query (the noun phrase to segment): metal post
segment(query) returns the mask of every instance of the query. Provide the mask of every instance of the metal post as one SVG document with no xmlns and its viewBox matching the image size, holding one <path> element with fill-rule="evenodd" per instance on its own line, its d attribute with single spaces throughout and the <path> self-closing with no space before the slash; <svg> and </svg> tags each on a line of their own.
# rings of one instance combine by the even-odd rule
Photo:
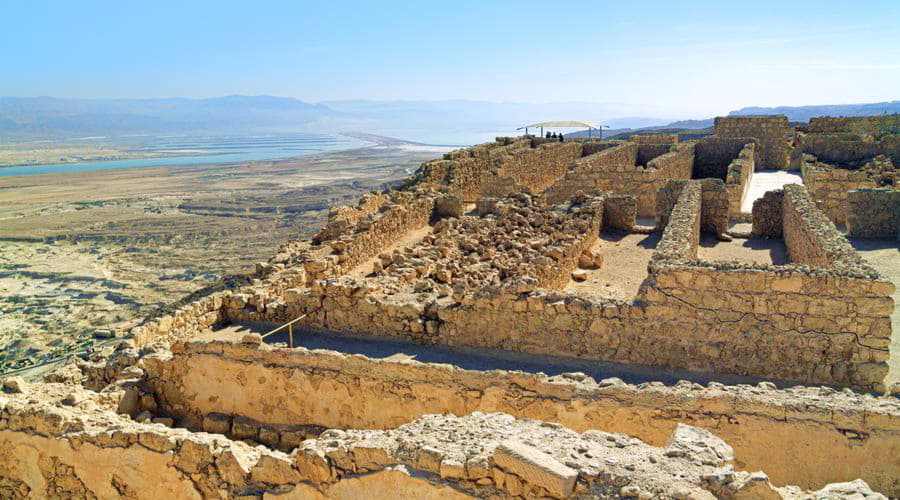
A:
<svg viewBox="0 0 900 500">
<path fill-rule="evenodd" d="M 289 342 L 290 348 L 293 348 L 293 341 L 292 324 L 289 324 L 288 327 L 289 338 Z"/>
</svg>

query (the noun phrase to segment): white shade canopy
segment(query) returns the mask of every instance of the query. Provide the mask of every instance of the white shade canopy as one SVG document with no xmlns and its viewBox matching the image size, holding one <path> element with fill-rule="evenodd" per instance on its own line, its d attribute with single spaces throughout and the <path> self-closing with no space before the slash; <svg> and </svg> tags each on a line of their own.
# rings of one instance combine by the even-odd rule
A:
<svg viewBox="0 0 900 500">
<path fill-rule="evenodd" d="M 589 122 L 577 121 L 548 121 L 524 126 L 517 129 L 520 130 L 527 128 L 558 127 L 582 127 L 592 129 L 599 129 L 599 126 Z"/>
</svg>

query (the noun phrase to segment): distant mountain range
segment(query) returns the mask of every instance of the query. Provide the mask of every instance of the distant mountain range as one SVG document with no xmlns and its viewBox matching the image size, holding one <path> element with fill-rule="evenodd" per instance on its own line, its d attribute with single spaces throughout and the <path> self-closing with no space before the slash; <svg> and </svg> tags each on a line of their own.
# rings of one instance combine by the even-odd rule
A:
<svg viewBox="0 0 900 500">
<path fill-rule="evenodd" d="M 150 134 L 193 134 L 246 133 L 252 131 L 317 131 L 321 132 L 358 131 L 422 141 L 429 133 L 444 132 L 452 136 L 453 132 L 514 133 L 517 127 L 539 120 L 568 119 L 584 119 L 611 126 L 603 135 L 638 130 L 671 129 L 703 129 L 712 126 L 713 119 L 676 121 L 629 115 L 632 106 L 621 103 L 564 102 L 539 104 L 458 100 L 428 101 L 385 101 L 351 100 L 327 101 L 315 104 L 285 97 L 237 95 L 204 99 L 171 98 L 167 99 L 66 99 L 47 97 L 0 97 L 0 138 L 23 139 Z M 869 104 L 784 107 L 769 108 L 751 107 L 733 111 L 729 115 L 766 114 L 786 114 L 791 121 L 807 121 L 811 116 L 832 115 L 853 116 L 900 112 L 900 101 Z"/>
<path fill-rule="evenodd" d="M 787 116 L 790 121 L 803 122 L 808 122 L 810 118 L 821 116 L 867 116 L 900 113 L 900 101 L 896 101 L 862 104 L 830 105 L 819 105 L 792 107 L 747 107 L 729 113 L 730 116 L 739 115 L 758 115 L 783 114 Z"/>
</svg>

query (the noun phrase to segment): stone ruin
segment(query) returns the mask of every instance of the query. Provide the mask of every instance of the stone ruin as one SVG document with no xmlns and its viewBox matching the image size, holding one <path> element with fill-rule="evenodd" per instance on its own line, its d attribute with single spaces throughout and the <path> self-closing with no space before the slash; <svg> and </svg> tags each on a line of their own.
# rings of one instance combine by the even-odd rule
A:
<svg viewBox="0 0 900 500">
<path fill-rule="evenodd" d="M 36 383 L 6 379 L 0 397 L 0 498 L 175 498 L 883 498 L 900 494 L 900 401 L 886 394 L 894 286 L 855 252 L 811 187 L 791 183 L 754 201 L 752 213 L 739 213 L 750 179 L 759 166 L 789 168 L 790 147 L 786 119 L 717 119 L 715 137 L 687 142 L 656 134 L 627 141 L 546 141 L 530 137 L 502 138 L 425 163 L 401 189 L 365 195 L 355 207 L 337 207 L 312 241 L 289 241 L 253 274 L 198 293 L 139 325 L 111 351 L 74 359 Z M 619 264 L 607 259 L 608 236 L 645 235 L 647 262 L 634 296 L 624 301 L 596 287 L 575 288 L 593 273 Z M 724 240 L 750 237 L 780 242 L 787 262 L 766 264 L 704 258 L 704 234 Z M 880 237 L 892 220 L 864 216 L 876 197 L 889 206 L 896 191 L 884 187 L 851 191 L 847 225 Z M 551 368 L 561 362 L 641 370 L 643 380 L 635 383 Z M 286 344 L 316 335 L 339 340 L 330 351 Z M 352 350 L 354 343 L 401 346 L 384 356 Z M 289 322 L 293 330 L 263 339 L 259 334 Z M 735 219 L 752 223 L 749 235 L 729 230 Z M 685 380 L 666 384 L 653 377 L 683 373 Z M 437 354 L 421 362 L 403 351 Z M 653 226 L 639 223 L 639 217 L 653 217 Z"/>
</svg>

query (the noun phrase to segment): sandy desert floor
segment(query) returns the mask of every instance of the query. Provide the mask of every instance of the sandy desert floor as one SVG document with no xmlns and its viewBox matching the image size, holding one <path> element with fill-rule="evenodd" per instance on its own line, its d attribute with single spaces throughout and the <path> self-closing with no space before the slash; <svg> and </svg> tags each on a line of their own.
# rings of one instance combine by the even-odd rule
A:
<svg viewBox="0 0 900 500">
<path fill-rule="evenodd" d="M 192 292 L 215 283 L 223 276 L 250 271 L 256 262 L 266 260 L 286 240 L 310 236 L 325 222 L 329 206 L 352 203 L 363 193 L 384 188 L 406 177 L 427 159 L 439 157 L 442 152 L 381 146 L 288 159 L 224 165 L 111 170 L 80 173 L 0 177 L 0 372 L 21 367 L 76 349 L 86 348 L 137 323 L 145 315 Z"/>
</svg>

